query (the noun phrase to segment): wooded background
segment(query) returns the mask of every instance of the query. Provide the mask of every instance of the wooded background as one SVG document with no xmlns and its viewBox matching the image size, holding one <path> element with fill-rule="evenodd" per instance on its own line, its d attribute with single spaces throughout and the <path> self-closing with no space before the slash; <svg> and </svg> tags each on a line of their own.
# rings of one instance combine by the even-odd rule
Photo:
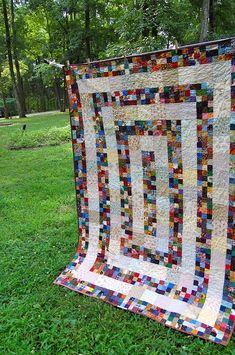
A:
<svg viewBox="0 0 235 355">
<path fill-rule="evenodd" d="M 18 113 L 20 117 L 24 117 L 27 112 L 37 112 L 58 109 L 64 111 L 67 104 L 62 73 L 60 69 L 44 64 L 44 57 L 63 64 L 68 60 L 73 63 L 105 58 L 168 48 L 176 43 L 183 45 L 208 40 L 228 37 L 235 34 L 235 0 L 101 0 L 0 0 L 1 13 L 0 18 L 0 115 L 7 117 Z"/>
</svg>

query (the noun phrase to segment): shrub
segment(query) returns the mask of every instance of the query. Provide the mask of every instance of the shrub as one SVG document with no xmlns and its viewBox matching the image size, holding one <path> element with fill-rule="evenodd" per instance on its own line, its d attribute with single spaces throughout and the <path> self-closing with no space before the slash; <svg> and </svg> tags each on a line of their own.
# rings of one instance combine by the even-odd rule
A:
<svg viewBox="0 0 235 355">
<path fill-rule="evenodd" d="M 10 113 L 10 116 L 14 116 L 18 114 L 17 113 L 16 100 L 13 98 L 7 98 L 6 101 L 9 113 Z M 3 102 L 0 98 L 0 110 L 3 111 L 4 111 L 4 107 Z"/>
</svg>

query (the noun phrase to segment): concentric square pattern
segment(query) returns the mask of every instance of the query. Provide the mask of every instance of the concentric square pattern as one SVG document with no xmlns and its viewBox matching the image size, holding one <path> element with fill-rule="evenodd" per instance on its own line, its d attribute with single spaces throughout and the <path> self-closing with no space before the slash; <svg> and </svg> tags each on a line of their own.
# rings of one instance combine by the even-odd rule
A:
<svg viewBox="0 0 235 355">
<path fill-rule="evenodd" d="M 121 308 L 145 315 L 169 327 L 225 345 L 231 336 L 235 320 L 235 249 L 234 222 L 234 151 L 235 91 L 234 81 L 235 69 L 234 40 L 226 40 L 217 42 L 119 59 L 80 65 L 72 65 L 65 69 L 70 105 L 77 199 L 79 239 L 76 256 L 55 282 L 84 294 L 101 299 Z"/>
</svg>

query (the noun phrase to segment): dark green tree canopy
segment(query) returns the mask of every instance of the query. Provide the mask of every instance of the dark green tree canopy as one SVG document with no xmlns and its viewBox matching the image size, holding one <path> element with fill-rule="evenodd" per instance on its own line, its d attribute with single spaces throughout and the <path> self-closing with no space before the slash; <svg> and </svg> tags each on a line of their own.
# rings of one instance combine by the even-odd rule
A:
<svg viewBox="0 0 235 355">
<path fill-rule="evenodd" d="M 63 64 L 68 60 L 75 63 L 98 59 L 166 48 L 176 44 L 181 45 L 207 40 L 227 37 L 235 34 L 235 0 L 129 0 L 0 0 L 1 11 L 0 32 L 0 46 L 1 96 L 17 96 L 17 90 L 23 93 L 23 97 L 17 97 L 23 106 L 25 101 L 28 111 L 33 111 L 64 107 L 63 86 L 63 78 L 49 67 L 45 68 L 43 62 L 44 58 L 52 59 Z M 4 5 L 6 9 L 9 32 L 8 39 L 4 23 Z M 13 70 L 9 61 L 9 46 L 6 41 L 10 41 Z M 16 84 L 12 79 L 15 74 Z"/>
</svg>

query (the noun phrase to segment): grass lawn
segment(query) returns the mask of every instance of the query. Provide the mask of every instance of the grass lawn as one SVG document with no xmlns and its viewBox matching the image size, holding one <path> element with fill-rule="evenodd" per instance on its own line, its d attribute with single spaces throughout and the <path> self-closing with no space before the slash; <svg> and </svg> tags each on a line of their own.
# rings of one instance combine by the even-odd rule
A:
<svg viewBox="0 0 235 355">
<path fill-rule="evenodd" d="M 118 309 L 101 301 L 80 295 L 68 289 L 51 284 L 72 258 L 75 251 L 77 240 L 77 231 L 71 142 L 56 146 L 20 150 L 10 150 L 6 149 L 12 135 L 21 134 L 20 127 L 26 122 L 28 132 L 56 127 L 68 126 L 68 114 L 55 114 L 52 115 L 10 120 L 15 125 L 0 127 L 0 261 L 1 265 L 0 284 L 0 354 L 132 354 L 229 354 L 235 354 L 235 334 L 226 348 L 178 332 L 164 327 L 153 321 L 138 315 Z"/>
</svg>

